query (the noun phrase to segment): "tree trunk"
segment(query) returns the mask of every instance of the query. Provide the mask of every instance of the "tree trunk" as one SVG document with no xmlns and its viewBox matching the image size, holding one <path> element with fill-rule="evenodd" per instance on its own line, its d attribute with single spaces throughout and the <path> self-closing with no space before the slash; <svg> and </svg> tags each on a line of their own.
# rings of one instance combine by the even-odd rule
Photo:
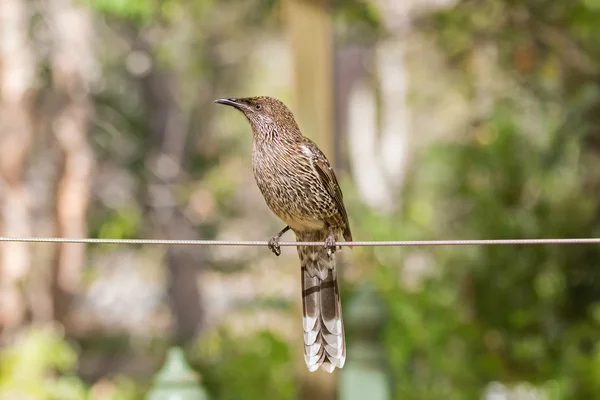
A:
<svg viewBox="0 0 600 400">
<path fill-rule="evenodd" d="M 0 202 L 1 236 L 31 236 L 27 189 L 24 177 L 28 155 L 31 146 L 33 125 L 32 120 L 33 90 L 36 68 L 34 55 L 29 43 L 29 16 L 26 0 L 0 0 L 0 7 Z M 10 329 L 19 325 L 25 317 L 26 307 L 24 298 L 19 286 L 26 276 L 30 267 L 30 249 L 27 243 L 7 243 L 0 244 L 0 326 Z"/>
<path fill-rule="evenodd" d="M 92 171 L 94 163 L 92 151 L 88 139 L 88 123 L 91 106 L 89 95 L 89 85 L 96 71 L 95 59 L 92 42 L 93 32 L 92 20 L 88 11 L 74 0 L 53 0 L 49 5 L 49 15 L 54 35 L 54 45 L 52 59 L 52 73 L 56 108 L 52 125 L 55 140 L 61 152 L 62 162 L 56 195 L 56 225 L 57 235 L 61 237 L 87 237 L 86 213 L 88 205 Z M 86 246 L 82 244 L 58 244 L 56 251 L 53 278 L 54 315 L 57 320 L 64 322 L 72 298 L 79 288 L 85 257 Z"/>
<path fill-rule="evenodd" d="M 180 210 L 175 191 L 181 184 L 186 153 L 185 149 L 188 138 L 189 115 L 181 104 L 178 83 L 170 72 L 160 69 L 153 58 L 153 67 L 149 73 L 140 79 L 142 94 L 149 120 L 150 149 L 148 153 L 146 164 L 149 170 L 146 192 L 149 207 L 147 220 L 152 237 L 168 239 L 198 239 L 197 231 Z M 175 342 L 181 344 L 196 337 L 202 325 L 204 314 L 198 284 L 199 275 L 204 258 L 204 251 L 200 246 L 194 247 L 190 246 L 176 247 L 172 246 L 167 249 L 165 260 L 169 271 L 167 287 L 170 306 L 174 321 L 173 334 Z M 150 56 L 150 46 L 140 39 L 133 45 Z"/>
</svg>

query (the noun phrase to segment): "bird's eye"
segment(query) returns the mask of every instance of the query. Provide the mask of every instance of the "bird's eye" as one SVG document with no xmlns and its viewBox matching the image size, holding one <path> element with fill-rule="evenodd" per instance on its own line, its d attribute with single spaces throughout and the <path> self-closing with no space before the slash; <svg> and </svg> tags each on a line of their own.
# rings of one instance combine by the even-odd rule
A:
<svg viewBox="0 0 600 400">
<path fill-rule="evenodd" d="M 256 110 L 260 110 L 262 109 L 262 105 L 260 104 L 256 104 L 255 107 Z"/>
</svg>

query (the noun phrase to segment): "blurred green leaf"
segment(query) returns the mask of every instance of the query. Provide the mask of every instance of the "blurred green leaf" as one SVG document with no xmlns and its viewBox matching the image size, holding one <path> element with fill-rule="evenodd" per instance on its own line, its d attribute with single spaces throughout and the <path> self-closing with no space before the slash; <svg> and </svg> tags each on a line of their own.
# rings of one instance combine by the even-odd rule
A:
<svg viewBox="0 0 600 400">
<path fill-rule="evenodd" d="M 157 2 L 154 0 L 82 0 L 89 6 L 99 11 L 109 14 L 113 14 L 113 15 L 142 21 L 148 19 L 156 10 L 156 6 Z"/>
</svg>

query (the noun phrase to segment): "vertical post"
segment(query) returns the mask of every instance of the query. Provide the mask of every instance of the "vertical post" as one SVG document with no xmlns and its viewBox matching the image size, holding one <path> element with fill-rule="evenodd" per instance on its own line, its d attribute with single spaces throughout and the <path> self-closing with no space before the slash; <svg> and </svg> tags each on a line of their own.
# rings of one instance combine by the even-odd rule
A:
<svg viewBox="0 0 600 400">
<path fill-rule="evenodd" d="M 334 165 L 333 98 L 334 83 L 333 78 L 333 64 L 334 60 L 331 16 L 329 0 L 284 0 L 284 11 L 285 23 L 292 52 L 294 75 L 294 107 L 297 119 L 304 134 L 315 141 Z"/>
<path fill-rule="evenodd" d="M 331 163 L 335 166 L 333 119 L 333 43 L 331 18 L 328 0 L 283 0 L 284 19 L 292 54 L 294 89 L 293 109 L 303 134 L 313 139 L 326 155 Z M 336 373 L 330 374 L 320 371 L 309 373 L 303 361 L 298 367 L 301 372 L 300 398 L 310 400 L 330 400 L 336 397 Z"/>
<path fill-rule="evenodd" d="M 293 109 L 303 134 L 313 139 L 335 167 L 335 159 L 333 125 L 333 41 L 329 0 L 283 0 L 284 19 L 292 54 L 294 89 Z M 331 375 L 322 371 L 308 372 L 303 362 L 298 367 L 301 372 L 300 398 L 310 400 L 326 400 L 335 399 L 336 395 L 335 373 Z"/>
<path fill-rule="evenodd" d="M 388 377 L 386 371 L 386 362 L 384 354 L 378 343 L 380 334 L 385 322 L 385 309 L 377 295 L 369 285 L 363 285 L 352 299 L 347 309 L 346 318 L 347 329 L 355 335 L 348 342 L 348 360 L 341 374 L 339 382 L 340 400 L 387 400 L 391 398 Z"/>
</svg>

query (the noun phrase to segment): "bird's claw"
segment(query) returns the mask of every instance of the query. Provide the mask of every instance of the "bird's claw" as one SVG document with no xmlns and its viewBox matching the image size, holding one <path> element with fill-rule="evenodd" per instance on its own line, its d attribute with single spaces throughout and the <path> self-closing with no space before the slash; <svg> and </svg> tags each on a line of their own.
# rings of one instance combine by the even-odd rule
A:
<svg viewBox="0 0 600 400">
<path fill-rule="evenodd" d="M 325 243 L 324 245 L 327 252 L 328 257 L 332 257 L 332 256 L 336 251 L 336 242 L 334 237 L 330 236 L 329 236 L 325 239 Z"/>
<path fill-rule="evenodd" d="M 278 257 L 281 253 L 281 249 L 279 243 L 279 236 L 275 234 L 268 242 L 268 246 L 271 251 Z"/>
</svg>

